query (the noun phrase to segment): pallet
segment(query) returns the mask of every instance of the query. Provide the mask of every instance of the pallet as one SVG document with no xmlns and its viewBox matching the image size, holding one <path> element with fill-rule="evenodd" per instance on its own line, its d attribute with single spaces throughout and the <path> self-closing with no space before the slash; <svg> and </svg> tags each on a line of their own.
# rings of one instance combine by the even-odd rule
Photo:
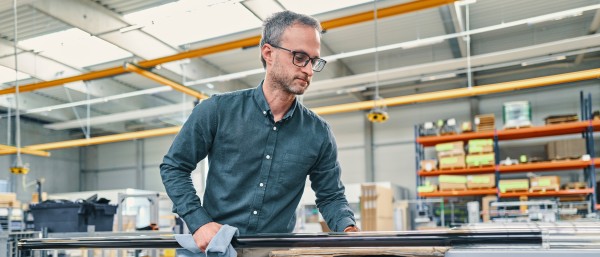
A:
<svg viewBox="0 0 600 257">
<path fill-rule="evenodd" d="M 465 191 L 470 190 L 466 188 L 466 185 L 465 188 L 447 188 L 443 189 L 438 187 L 438 191 L 442 192 L 455 191 Z"/>
<path fill-rule="evenodd" d="M 548 124 L 557 124 L 573 122 L 579 121 L 579 118 L 577 114 L 571 114 L 569 115 L 562 115 L 550 116 L 545 119 L 545 123 Z"/>
<path fill-rule="evenodd" d="M 493 164 L 477 165 L 471 165 L 467 164 L 467 168 L 479 168 L 492 167 L 496 164 L 491 163 Z"/>
<path fill-rule="evenodd" d="M 585 182 L 569 182 L 562 187 L 567 190 L 585 189 L 587 188 L 587 186 Z"/>
<path fill-rule="evenodd" d="M 457 170 L 464 169 L 467 167 L 465 166 L 461 167 L 439 167 L 438 170 L 447 170 L 445 171 L 452 170 Z"/>
<path fill-rule="evenodd" d="M 576 157 L 572 156 L 570 157 L 558 157 L 554 159 L 550 160 L 553 162 L 568 161 L 581 160 L 581 156 Z"/>
<path fill-rule="evenodd" d="M 484 190 L 491 189 L 495 189 L 495 187 L 491 186 L 493 187 L 468 187 L 468 186 L 466 187 L 470 190 Z"/>
<path fill-rule="evenodd" d="M 506 127 L 505 125 L 504 129 L 506 130 L 521 129 L 526 128 L 530 128 L 533 126 L 531 125 L 524 125 L 522 126 L 512 126 Z"/>
<path fill-rule="evenodd" d="M 529 189 L 529 192 L 542 192 L 553 191 L 557 192 L 560 191 L 559 186 L 554 186 L 556 187 L 533 187 Z"/>
<path fill-rule="evenodd" d="M 501 190 L 501 193 L 525 193 L 529 192 L 529 189 L 508 189 L 503 192 Z"/>
</svg>

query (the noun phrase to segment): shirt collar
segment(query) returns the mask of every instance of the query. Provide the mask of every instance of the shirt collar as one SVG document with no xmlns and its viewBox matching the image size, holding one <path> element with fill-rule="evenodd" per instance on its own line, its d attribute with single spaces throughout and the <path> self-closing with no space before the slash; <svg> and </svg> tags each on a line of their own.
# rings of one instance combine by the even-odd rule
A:
<svg viewBox="0 0 600 257">
<path fill-rule="evenodd" d="M 258 86 L 258 87 L 254 89 L 253 98 L 263 114 L 263 115 L 270 114 L 271 114 L 270 106 L 268 104 L 264 95 L 263 88 L 264 79 Z M 292 117 L 297 107 L 298 103 L 297 96 L 286 114 L 284 116 L 282 120 L 285 120 Z"/>
</svg>

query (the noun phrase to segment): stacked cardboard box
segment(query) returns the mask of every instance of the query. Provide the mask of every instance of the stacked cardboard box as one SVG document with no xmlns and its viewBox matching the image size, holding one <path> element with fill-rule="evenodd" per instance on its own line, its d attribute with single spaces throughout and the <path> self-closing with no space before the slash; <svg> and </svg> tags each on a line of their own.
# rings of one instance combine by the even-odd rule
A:
<svg viewBox="0 0 600 257">
<path fill-rule="evenodd" d="M 484 188 L 494 188 L 495 186 L 495 174 L 483 174 L 481 175 L 471 175 L 467 176 L 467 188 L 471 189 Z"/>
<path fill-rule="evenodd" d="M 393 209 L 393 194 L 392 189 L 372 184 L 363 184 L 361 187 L 360 206 L 361 208 L 362 230 L 367 231 L 390 231 L 394 230 Z"/>
<path fill-rule="evenodd" d="M 495 129 L 495 118 L 494 114 L 486 114 L 482 115 L 477 115 L 474 120 L 474 122 L 476 126 L 476 130 L 477 132 L 490 131 L 494 131 Z"/>
<path fill-rule="evenodd" d="M 437 144 L 435 147 L 438 154 L 439 165 L 439 169 L 452 169 L 465 168 L 465 160 L 464 143 L 461 141 L 457 141 L 455 142 Z"/>
<path fill-rule="evenodd" d="M 573 139 L 556 141 L 549 142 L 547 145 L 547 152 L 549 160 L 574 159 L 580 158 L 582 156 L 586 154 L 586 150 L 585 141 L 582 137 L 577 139 Z"/>
<path fill-rule="evenodd" d="M 538 191 L 543 191 L 550 190 L 559 191 L 560 187 L 560 177 L 556 176 L 541 176 L 539 177 L 535 177 L 531 178 L 530 185 L 530 190 L 531 192 Z"/>
<path fill-rule="evenodd" d="M 438 179 L 439 179 L 439 191 L 458 190 L 466 190 L 466 187 L 467 179 L 465 176 L 453 175 L 440 175 Z"/>
<path fill-rule="evenodd" d="M 437 170 L 437 160 L 421 160 L 420 163 L 420 169 L 427 172 Z"/>
<path fill-rule="evenodd" d="M 469 154 L 466 158 L 466 167 L 472 167 L 491 166 L 495 164 L 495 157 L 493 145 L 493 139 L 472 139 L 474 140 L 469 140 L 468 145 L 468 150 Z"/>
<path fill-rule="evenodd" d="M 499 181 L 499 185 L 498 186 L 500 190 L 502 193 L 509 192 L 514 192 L 519 191 L 517 192 L 524 191 L 528 191 L 529 187 L 529 180 L 527 179 L 504 179 Z"/>
</svg>

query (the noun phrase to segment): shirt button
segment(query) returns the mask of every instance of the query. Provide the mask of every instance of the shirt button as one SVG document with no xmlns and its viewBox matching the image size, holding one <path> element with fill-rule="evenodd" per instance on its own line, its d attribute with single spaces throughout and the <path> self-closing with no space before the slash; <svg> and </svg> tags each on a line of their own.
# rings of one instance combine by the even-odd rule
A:
<svg viewBox="0 0 600 257">
<path fill-rule="evenodd" d="M 271 159 L 271 156 L 270 155 L 266 155 L 266 159 Z"/>
<path fill-rule="evenodd" d="M 264 183 L 260 183 L 259 186 L 262 187 L 264 186 Z"/>
<path fill-rule="evenodd" d="M 273 127 L 273 130 L 276 131 L 277 129 L 277 127 Z"/>
<path fill-rule="evenodd" d="M 266 115 L 268 113 L 265 111 L 263 111 L 263 115 Z"/>
<path fill-rule="evenodd" d="M 258 213 L 258 211 L 254 210 L 253 213 L 255 215 L 259 214 Z"/>
</svg>

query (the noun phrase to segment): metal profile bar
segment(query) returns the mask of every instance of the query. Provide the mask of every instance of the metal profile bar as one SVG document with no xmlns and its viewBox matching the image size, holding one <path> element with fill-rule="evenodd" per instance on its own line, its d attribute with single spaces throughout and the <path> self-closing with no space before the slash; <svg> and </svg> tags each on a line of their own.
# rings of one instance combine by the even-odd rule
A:
<svg viewBox="0 0 600 257">
<path fill-rule="evenodd" d="M 305 247 L 388 247 L 419 246 L 473 246 L 477 245 L 528 246 L 540 247 L 542 243 L 542 233 L 537 230 L 507 230 L 505 231 L 483 232 L 455 231 L 416 232 L 374 233 L 370 232 L 348 233 L 313 234 L 270 234 L 246 236 L 240 236 L 233 239 L 232 244 L 235 248 L 282 248 Z M 132 249 L 173 248 L 181 248 L 172 234 L 163 236 L 100 237 L 62 238 L 26 239 L 19 241 L 19 249 L 24 250 L 77 249 L 86 248 L 128 248 Z"/>
<path fill-rule="evenodd" d="M 168 56 L 150 60 L 140 61 L 138 65 L 144 68 L 149 68 L 157 65 L 189 58 L 196 58 L 211 54 L 222 52 L 235 49 L 249 47 L 258 45 L 260 40 L 260 35 L 211 46 L 188 51 Z M 95 71 L 75 76 L 48 81 L 19 86 L 19 92 L 27 92 L 50 87 L 58 86 L 66 83 L 78 81 L 98 79 L 122 74 L 128 72 L 121 66 Z M 378 10 L 378 17 L 386 17 L 413 12 L 452 3 L 458 0 L 417 0 L 412 2 L 396 5 Z M 327 21 L 321 22 L 323 29 L 331 29 L 371 20 L 373 19 L 373 13 L 370 11 Z M 0 90 L 0 95 L 9 94 L 13 94 L 17 91 L 15 87 Z"/>
<path fill-rule="evenodd" d="M 176 82 L 161 76 L 157 74 L 141 68 L 137 66 L 130 63 L 126 63 L 124 67 L 126 71 L 133 72 L 138 74 L 149 79 L 164 85 L 166 85 L 178 91 L 197 98 L 200 99 L 205 99 L 209 97 L 202 93 L 180 84 Z"/>
</svg>

